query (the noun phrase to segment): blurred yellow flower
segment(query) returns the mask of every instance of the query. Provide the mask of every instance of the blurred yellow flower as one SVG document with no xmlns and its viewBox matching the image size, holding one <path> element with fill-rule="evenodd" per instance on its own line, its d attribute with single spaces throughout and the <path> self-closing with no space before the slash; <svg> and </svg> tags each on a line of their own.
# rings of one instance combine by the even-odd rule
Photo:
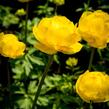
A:
<svg viewBox="0 0 109 109">
<path fill-rule="evenodd" d="M 43 52 L 47 53 L 48 54 L 54 54 L 59 51 L 60 52 L 62 52 L 66 54 L 72 54 L 80 51 L 82 47 L 82 45 L 78 42 L 81 40 L 80 36 L 77 32 L 77 30 L 76 26 L 74 26 L 73 22 L 72 22 L 65 17 L 63 16 L 53 16 L 55 17 L 47 18 L 43 18 L 39 23 L 39 24 L 34 26 L 33 29 L 33 33 L 38 41 L 37 42 L 35 46 L 35 47 Z"/>
<path fill-rule="evenodd" d="M 0 39 L 1 41 L 2 37 L 4 34 L 2 31 L 0 34 Z"/>
<path fill-rule="evenodd" d="M 0 37 L 4 35 L 4 33 L 2 31 L 0 34 Z"/>
<path fill-rule="evenodd" d="M 78 94 L 84 101 L 89 102 L 91 101 L 96 103 L 97 102 L 105 102 L 109 101 L 109 76 L 103 72 L 94 71 L 92 72 L 86 71 L 84 74 L 80 75 L 76 83 L 76 91 Z"/>
<path fill-rule="evenodd" d="M 22 42 L 18 41 L 17 37 L 15 35 L 11 34 L 4 34 L 6 35 L 2 35 L 0 39 L 0 54 L 5 57 L 16 58 L 23 55 L 24 53 L 25 48 L 25 44 Z"/>
<path fill-rule="evenodd" d="M 77 59 L 73 57 L 74 58 L 70 57 L 66 60 L 66 64 L 71 67 L 73 67 L 77 65 L 78 61 L 78 59 Z"/>
<path fill-rule="evenodd" d="M 109 14 L 100 10 L 99 10 L 92 12 L 88 11 L 83 13 L 79 21 L 79 25 L 78 27 L 79 31 L 82 36 L 83 39 L 88 42 L 89 45 L 96 48 L 100 48 L 101 49 L 106 47 L 109 39 Z"/>
<path fill-rule="evenodd" d="M 65 4 L 65 0 L 53 0 L 54 3 L 58 5 L 62 5 Z"/>
<path fill-rule="evenodd" d="M 15 14 L 19 16 L 23 16 L 27 13 L 26 12 L 23 8 L 19 9 L 18 9 Z"/>
</svg>

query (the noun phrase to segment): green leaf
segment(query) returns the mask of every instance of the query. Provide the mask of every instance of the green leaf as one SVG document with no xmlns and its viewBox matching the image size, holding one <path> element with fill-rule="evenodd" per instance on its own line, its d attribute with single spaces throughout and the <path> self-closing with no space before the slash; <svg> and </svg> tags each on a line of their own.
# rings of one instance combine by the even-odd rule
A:
<svg viewBox="0 0 109 109">
<path fill-rule="evenodd" d="M 109 5 L 102 5 L 104 6 L 99 6 L 100 9 L 109 9 Z"/>
<path fill-rule="evenodd" d="M 3 26 L 7 28 L 12 24 L 18 24 L 19 20 L 20 19 L 16 16 L 12 14 L 9 14 L 5 16 L 3 20 Z"/>
<path fill-rule="evenodd" d="M 28 92 L 31 93 L 35 93 L 37 90 L 36 81 L 31 81 L 28 87 Z"/>
<path fill-rule="evenodd" d="M 54 60 L 58 65 L 60 63 L 58 57 L 59 56 L 55 54 L 53 58 L 54 58 Z"/>
<path fill-rule="evenodd" d="M 28 53 L 29 55 L 33 54 L 36 50 L 35 48 L 31 47 L 32 48 L 28 48 Z"/>
<path fill-rule="evenodd" d="M 38 102 L 38 105 L 45 106 L 47 106 L 49 102 L 48 98 L 43 96 L 39 96 L 38 100 L 37 104 Z"/>
<path fill-rule="evenodd" d="M 23 109 L 30 109 L 31 107 L 32 102 L 30 98 L 28 97 L 24 97 L 26 98 L 23 98 L 17 101 L 17 103 L 20 107 L 18 108 Z"/>
<path fill-rule="evenodd" d="M 32 62 L 38 65 L 43 66 L 45 65 L 41 58 L 33 56 L 28 55 L 28 57 L 30 60 Z"/>
</svg>

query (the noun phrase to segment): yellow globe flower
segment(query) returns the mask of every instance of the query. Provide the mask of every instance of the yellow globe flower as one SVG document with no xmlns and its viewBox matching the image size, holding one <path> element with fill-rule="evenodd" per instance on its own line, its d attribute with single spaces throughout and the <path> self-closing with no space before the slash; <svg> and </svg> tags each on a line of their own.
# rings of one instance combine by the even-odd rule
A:
<svg viewBox="0 0 109 109">
<path fill-rule="evenodd" d="M 23 3 L 33 1 L 31 0 L 18 0 L 18 1 Z"/>
<path fill-rule="evenodd" d="M 0 54 L 4 56 L 5 57 L 16 58 L 23 55 L 24 53 L 25 48 L 25 44 L 23 42 L 19 42 L 16 36 L 12 34 L 6 34 L 2 36 L 1 35 L 0 42 Z"/>
<path fill-rule="evenodd" d="M 79 25 L 78 27 L 79 31 L 82 36 L 83 39 L 88 42 L 89 45 L 96 48 L 100 48 L 101 49 L 106 47 L 109 39 L 109 14 L 100 10 L 99 10 L 92 12 L 88 11 L 83 13 L 79 21 Z"/>
<path fill-rule="evenodd" d="M 65 17 L 63 16 L 53 16 L 55 17 L 47 18 L 43 18 L 39 23 L 39 24 L 34 26 L 33 29 L 33 33 L 38 41 L 37 42 L 35 46 L 35 47 L 43 52 L 47 53 L 48 54 L 53 54 L 57 52 L 57 51 L 62 52 L 66 54 L 72 54 L 80 51 L 82 47 L 82 45 L 78 42 L 81 40 L 80 36 L 77 32 L 77 30 L 73 23 L 74 22 L 72 22 Z"/>
<path fill-rule="evenodd" d="M 103 72 L 100 72 L 96 71 L 92 72 L 86 71 L 84 74 L 80 75 L 76 83 L 76 91 L 78 94 L 84 101 L 89 102 L 91 101 L 96 103 L 97 102 L 105 102 L 109 101 L 109 76 Z"/>
</svg>

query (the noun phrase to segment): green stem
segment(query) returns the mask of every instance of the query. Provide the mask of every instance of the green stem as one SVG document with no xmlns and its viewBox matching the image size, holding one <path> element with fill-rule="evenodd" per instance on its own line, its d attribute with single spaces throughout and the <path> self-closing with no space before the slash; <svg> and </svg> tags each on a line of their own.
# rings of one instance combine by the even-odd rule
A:
<svg viewBox="0 0 109 109">
<path fill-rule="evenodd" d="M 92 48 L 92 49 L 89 62 L 88 70 L 90 71 L 92 66 L 93 58 L 94 58 L 95 48 Z"/>
<path fill-rule="evenodd" d="M 7 74 L 8 84 L 7 84 L 9 95 L 9 103 L 10 109 L 12 108 L 12 104 L 11 101 L 12 103 L 12 99 L 11 86 L 11 77 L 10 72 L 11 74 L 10 69 L 10 63 L 8 58 L 7 61 Z"/>
<path fill-rule="evenodd" d="M 44 82 L 44 80 L 51 65 L 53 61 L 53 55 L 50 55 L 49 58 L 48 62 L 42 75 L 42 77 L 39 83 L 37 91 L 35 95 L 34 101 L 33 102 L 32 109 L 36 109 L 35 108 L 39 94 L 40 94 L 42 86 Z"/>
<path fill-rule="evenodd" d="M 90 101 L 90 104 L 89 109 L 93 109 L 92 101 Z"/>
<path fill-rule="evenodd" d="M 88 0 L 87 4 L 89 8 L 90 2 L 92 0 Z"/>
<path fill-rule="evenodd" d="M 0 78 L 3 91 L 4 98 L 3 99 L 3 104 L 2 102 L 1 107 L 4 109 L 8 109 L 6 108 L 10 109 L 13 109 L 12 102 L 12 95 L 10 87 L 11 89 L 11 71 L 10 67 L 9 58 L 8 58 L 1 56 L 0 57 Z"/>
<path fill-rule="evenodd" d="M 54 15 L 57 15 L 57 10 L 58 6 L 57 3 L 55 7 L 55 11 Z"/>
<path fill-rule="evenodd" d="M 103 60 L 102 53 L 101 54 L 101 49 L 97 49 L 98 55 L 99 53 L 100 60 Z"/>
<path fill-rule="evenodd" d="M 28 14 L 29 4 L 27 1 L 26 6 L 26 11 L 25 24 L 25 37 L 24 41 L 26 42 L 27 38 L 27 31 L 28 33 L 27 28 L 28 18 Z"/>
</svg>

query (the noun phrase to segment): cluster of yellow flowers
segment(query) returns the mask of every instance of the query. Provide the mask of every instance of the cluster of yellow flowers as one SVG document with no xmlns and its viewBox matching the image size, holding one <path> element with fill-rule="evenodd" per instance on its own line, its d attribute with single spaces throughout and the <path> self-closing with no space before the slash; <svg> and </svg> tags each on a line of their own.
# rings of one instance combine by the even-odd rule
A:
<svg viewBox="0 0 109 109">
<path fill-rule="evenodd" d="M 78 52 L 82 49 L 83 45 L 80 43 L 81 39 L 85 40 L 91 47 L 102 49 L 106 47 L 108 42 L 109 42 L 109 14 L 100 10 L 99 10 L 92 12 L 90 11 L 84 12 L 80 18 L 78 25 L 73 25 L 75 24 L 64 16 L 55 16 L 48 18 L 43 18 L 39 23 L 39 24 L 34 26 L 33 29 L 33 33 L 35 37 L 37 40 L 35 47 L 41 51 L 48 54 L 52 55 L 58 52 L 61 52 L 67 54 L 73 54 Z M 109 76 L 103 72 L 95 71 L 91 72 L 87 71 L 84 74 L 80 75 L 76 83 L 76 91 L 83 100 L 87 102 L 93 101 L 94 102 L 104 102 L 109 101 Z M 0 54 L 4 56 L 5 57 L 15 58 L 24 55 L 25 45 L 23 42 L 18 41 L 17 37 L 15 35 L 11 34 L 0 34 Z M 20 0 L 18 1 L 27 2 L 32 0 Z M 70 58 L 71 63 L 75 60 L 72 61 Z M 59 0 L 54 0 L 57 1 Z"/>
<path fill-rule="evenodd" d="M 14 58 L 16 58 L 23 55 L 25 53 L 23 53 L 25 49 L 25 44 L 22 42 L 18 41 L 17 37 L 15 35 L 11 34 L 5 34 L 1 33 L 0 36 L 0 54 L 5 57 Z"/>
<path fill-rule="evenodd" d="M 33 33 L 38 41 L 35 47 L 44 52 L 49 54 L 53 54 L 57 52 L 58 51 L 62 52 L 66 54 L 72 54 L 80 51 L 82 47 L 82 45 L 78 42 L 82 39 L 88 42 L 89 45 L 96 48 L 105 48 L 107 44 L 109 41 L 109 14 L 100 10 L 96 10 L 98 11 L 92 12 L 88 11 L 83 13 L 79 21 L 78 27 L 65 17 L 63 16 L 54 16 L 50 18 L 43 18 L 39 23 L 39 24 L 34 26 L 33 29 Z"/>
<path fill-rule="evenodd" d="M 94 12 L 87 11 L 89 12 L 84 12 L 81 17 L 79 21 L 78 30 L 79 34 L 80 33 L 83 40 L 87 41 L 88 44 L 92 47 L 102 49 L 106 47 L 108 42 L 109 42 L 109 14 L 104 12 L 100 10 L 98 10 Z M 88 102 L 92 101 L 93 102 L 104 102 L 109 101 L 109 75 L 108 75 L 103 72 L 95 71 L 91 72 L 87 71 L 86 72 L 79 76 L 79 77 L 76 83 L 76 91 L 81 98 L 85 101 Z"/>
<path fill-rule="evenodd" d="M 99 10 L 92 12 L 90 11 L 84 12 L 80 18 L 78 25 L 79 26 L 76 25 L 65 17 L 63 16 L 54 16 L 50 18 L 43 18 L 39 23 L 39 24 L 34 26 L 33 29 L 33 33 L 35 36 L 37 40 L 35 47 L 41 51 L 48 54 L 54 54 L 57 52 L 61 52 L 67 54 L 71 54 L 79 52 L 81 50 L 82 46 L 79 41 L 81 41 L 81 39 L 85 40 L 91 47 L 102 49 L 106 47 L 108 42 L 109 42 L 109 14 L 100 10 Z M 109 76 L 103 72 L 95 71 L 91 72 L 87 71 L 79 77 L 76 83 L 76 91 L 81 98 L 85 101 L 88 102 L 92 101 L 93 102 L 104 102 L 109 101 Z"/>
</svg>

